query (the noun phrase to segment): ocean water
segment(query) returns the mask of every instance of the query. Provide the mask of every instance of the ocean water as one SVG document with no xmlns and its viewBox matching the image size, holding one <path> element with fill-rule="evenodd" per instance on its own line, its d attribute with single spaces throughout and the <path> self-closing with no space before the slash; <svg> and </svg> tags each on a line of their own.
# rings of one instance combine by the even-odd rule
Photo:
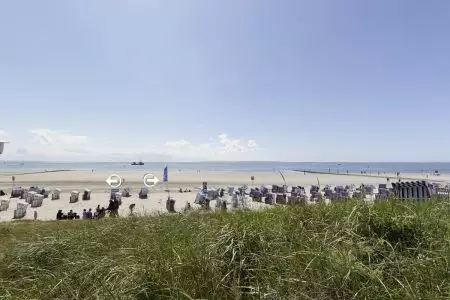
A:
<svg viewBox="0 0 450 300">
<path fill-rule="evenodd" d="M 16 161 L 4 161 L 0 163 L 0 173 L 22 173 L 61 170 L 84 170 L 89 171 L 93 169 L 96 171 L 133 171 L 154 170 L 163 169 L 167 164 L 169 170 L 178 171 L 246 171 L 250 172 L 263 171 L 292 170 L 304 170 L 322 172 L 335 172 L 346 173 L 344 172 L 357 173 L 363 171 L 370 173 L 384 172 L 389 173 L 401 172 L 402 173 L 430 173 L 437 170 L 441 173 L 450 173 L 450 163 L 407 163 L 403 162 L 377 163 L 349 163 L 327 162 L 171 162 L 167 163 L 161 162 L 145 162 L 145 166 L 133 166 L 128 162 L 64 162 L 64 163 L 29 161 L 22 162 Z"/>
</svg>

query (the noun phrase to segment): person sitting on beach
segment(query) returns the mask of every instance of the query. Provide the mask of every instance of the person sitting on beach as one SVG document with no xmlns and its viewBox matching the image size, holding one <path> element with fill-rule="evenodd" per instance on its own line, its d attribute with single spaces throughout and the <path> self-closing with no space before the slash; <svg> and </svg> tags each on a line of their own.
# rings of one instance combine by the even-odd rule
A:
<svg viewBox="0 0 450 300">
<path fill-rule="evenodd" d="M 74 214 L 72 210 L 70 210 L 67 215 L 67 217 L 69 220 L 73 220 L 74 218 Z"/>
<path fill-rule="evenodd" d="M 82 217 L 83 219 L 87 219 L 87 213 L 86 209 L 83 209 Z"/>
<path fill-rule="evenodd" d="M 0 190 L 0 196 L 5 196 L 6 195 L 4 191 L 2 190 Z"/>
<path fill-rule="evenodd" d="M 183 191 L 181 187 L 179 189 L 179 193 L 183 193 Z"/>
<path fill-rule="evenodd" d="M 93 217 L 92 210 L 90 207 L 89 209 L 86 213 L 86 219 L 92 219 Z"/>
<path fill-rule="evenodd" d="M 63 214 L 62 210 L 58 210 L 56 217 L 57 220 L 62 220 L 63 218 Z"/>
<path fill-rule="evenodd" d="M 74 215 L 74 219 L 80 219 L 80 217 L 75 211 Z"/>
</svg>

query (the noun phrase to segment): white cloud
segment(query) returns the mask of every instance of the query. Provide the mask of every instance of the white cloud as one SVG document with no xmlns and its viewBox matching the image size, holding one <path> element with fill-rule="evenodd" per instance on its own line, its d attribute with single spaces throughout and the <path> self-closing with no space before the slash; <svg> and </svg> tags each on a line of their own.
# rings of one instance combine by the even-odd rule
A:
<svg viewBox="0 0 450 300">
<path fill-rule="evenodd" d="M 48 129 L 44 129 L 38 128 L 40 129 L 34 129 L 29 131 L 33 136 L 33 140 L 43 145 L 64 146 L 79 146 L 83 144 L 87 144 L 89 141 L 89 137 L 80 135 L 75 135 L 63 132 Z"/>
<path fill-rule="evenodd" d="M 184 139 L 166 142 L 165 145 L 167 151 L 172 154 L 207 159 L 212 157 L 220 159 L 232 155 L 242 153 L 251 152 L 259 149 L 256 141 L 252 139 L 248 140 L 236 139 L 231 137 L 224 133 L 218 135 L 216 139 L 210 139 L 210 143 L 204 143 L 196 145 Z"/>
</svg>

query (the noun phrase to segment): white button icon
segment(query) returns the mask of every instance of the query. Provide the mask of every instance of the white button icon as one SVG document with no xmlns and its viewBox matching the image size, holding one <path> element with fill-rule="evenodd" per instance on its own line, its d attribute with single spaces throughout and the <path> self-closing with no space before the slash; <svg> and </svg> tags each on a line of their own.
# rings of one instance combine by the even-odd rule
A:
<svg viewBox="0 0 450 300">
<path fill-rule="evenodd" d="M 115 174 L 111 174 L 106 180 L 106 183 L 112 188 L 118 188 L 120 187 L 122 183 L 122 179 L 119 175 Z"/>
<path fill-rule="evenodd" d="M 148 173 L 144 175 L 143 180 L 144 185 L 148 187 L 152 187 L 156 185 L 159 181 L 159 179 L 157 177 L 150 173 Z"/>
</svg>

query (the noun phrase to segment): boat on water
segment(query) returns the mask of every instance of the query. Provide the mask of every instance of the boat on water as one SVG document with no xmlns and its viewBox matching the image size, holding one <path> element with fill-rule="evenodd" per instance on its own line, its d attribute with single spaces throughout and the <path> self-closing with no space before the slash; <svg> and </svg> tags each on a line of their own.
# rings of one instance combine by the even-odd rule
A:
<svg viewBox="0 0 450 300">
<path fill-rule="evenodd" d="M 132 162 L 131 165 L 143 165 L 145 164 L 141 161 L 137 162 Z"/>
</svg>

